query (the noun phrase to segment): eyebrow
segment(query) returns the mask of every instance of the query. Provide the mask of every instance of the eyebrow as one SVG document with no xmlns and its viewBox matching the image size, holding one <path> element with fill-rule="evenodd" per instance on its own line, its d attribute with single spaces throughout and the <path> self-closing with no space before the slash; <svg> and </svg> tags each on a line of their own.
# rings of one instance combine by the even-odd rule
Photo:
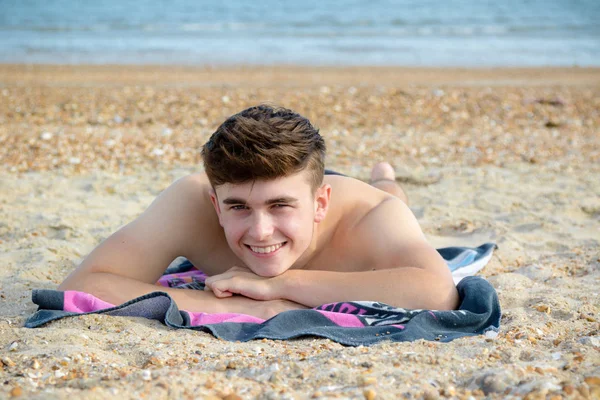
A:
<svg viewBox="0 0 600 400">
<path fill-rule="evenodd" d="M 288 196 L 279 197 L 266 200 L 265 203 L 266 205 L 286 203 L 287 204 L 298 202 L 298 199 Z M 247 204 L 246 200 L 238 198 L 230 197 L 223 200 L 223 204 L 230 205 L 245 205 Z"/>
</svg>

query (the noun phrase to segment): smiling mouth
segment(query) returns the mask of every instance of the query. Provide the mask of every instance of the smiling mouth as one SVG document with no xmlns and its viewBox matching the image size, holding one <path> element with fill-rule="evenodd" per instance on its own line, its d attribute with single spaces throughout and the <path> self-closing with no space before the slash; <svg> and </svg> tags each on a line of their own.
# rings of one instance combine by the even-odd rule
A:
<svg viewBox="0 0 600 400">
<path fill-rule="evenodd" d="M 285 245 L 288 242 L 283 242 L 278 244 L 267 246 L 256 246 L 246 245 L 252 252 L 260 254 L 267 254 L 272 253 L 276 251 Z"/>
</svg>

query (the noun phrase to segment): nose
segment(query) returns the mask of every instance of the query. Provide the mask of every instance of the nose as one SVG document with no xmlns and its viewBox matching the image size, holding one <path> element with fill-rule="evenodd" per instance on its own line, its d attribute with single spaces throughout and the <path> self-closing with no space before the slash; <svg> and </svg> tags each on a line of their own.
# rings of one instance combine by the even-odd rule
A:
<svg viewBox="0 0 600 400">
<path fill-rule="evenodd" d="M 250 228 L 250 234 L 253 240 L 262 241 L 272 236 L 274 229 L 273 222 L 270 216 L 264 213 L 256 212 L 253 219 L 252 224 Z"/>
</svg>

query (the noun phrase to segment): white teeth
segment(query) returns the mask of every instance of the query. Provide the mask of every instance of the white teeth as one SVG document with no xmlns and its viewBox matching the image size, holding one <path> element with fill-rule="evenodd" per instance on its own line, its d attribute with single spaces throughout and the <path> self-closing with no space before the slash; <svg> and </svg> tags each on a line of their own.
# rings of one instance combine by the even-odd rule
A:
<svg viewBox="0 0 600 400">
<path fill-rule="evenodd" d="M 265 254 L 265 253 L 269 253 L 273 252 L 282 247 L 285 243 L 280 243 L 280 244 L 264 247 L 260 247 L 250 246 L 250 247 L 253 252 Z"/>
</svg>

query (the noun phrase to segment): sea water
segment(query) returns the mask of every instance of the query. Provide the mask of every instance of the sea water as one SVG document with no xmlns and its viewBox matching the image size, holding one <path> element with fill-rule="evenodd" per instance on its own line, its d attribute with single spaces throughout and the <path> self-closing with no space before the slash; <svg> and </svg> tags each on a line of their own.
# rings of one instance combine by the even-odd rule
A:
<svg viewBox="0 0 600 400">
<path fill-rule="evenodd" d="M 273 0 L 241 1 L 174 0 L 166 1 L 136 0 L 0 0 L 0 63 L 104 64 L 257 65 L 332 65 L 471 66 L 600 66 L 600 0 L 401 0 L 309 0 L 295 1 Z"/>
</svg>

